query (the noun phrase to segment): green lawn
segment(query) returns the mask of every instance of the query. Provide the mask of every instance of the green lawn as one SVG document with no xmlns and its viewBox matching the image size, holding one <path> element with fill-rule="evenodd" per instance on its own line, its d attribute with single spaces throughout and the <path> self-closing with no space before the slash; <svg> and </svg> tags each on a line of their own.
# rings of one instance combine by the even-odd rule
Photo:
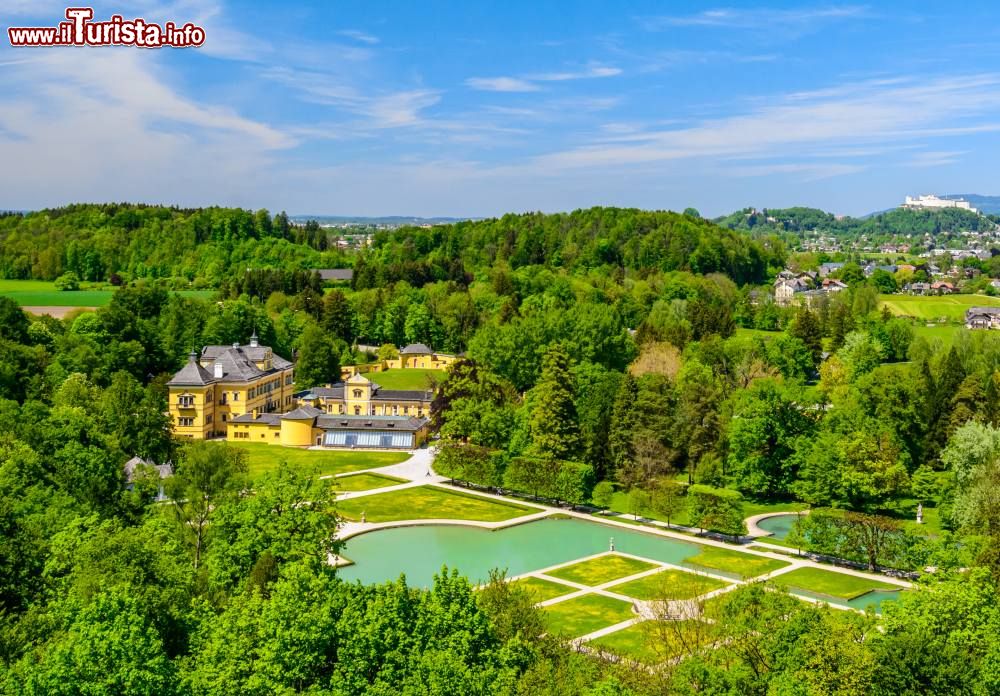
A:
<svg viewBox="0 0 1000 696">
<path fill-rule="evenodd" d="M 576 588 L 541 578 L 531 576 L 514 581 L 514 584 L 525 589 L 532 595 L 536 602 L 541 602 L 574 592 Z"/>
<path fill-rule="evenodd" d="M 881 295 L 880 300 L 883 306 L 887 307 L 896 316 L 908 316 L 923 320 L 947 319 L 953 321 L 963 320 L 966 309 L 973 306 L 1000 306 L 1000 298 L 983 295 L 953 295 L 931 296 L 889 295 Z"/>
<path fill-rule="evenodd" d="M 643 601 L 660 600 L 684 600 L 693 598 L 728 585 L 728 583 L 712 578 L 674 569 L 667 569 L 658 573 L 607 588 L 607 590 Z"/>
<path fill-rule="evenodd" d="M 350 499 L 338 502 L 338 512 L 347 519 L 358 521 L 364 511 L 367 522 L 381 522 L 424 519 L 450 519 L 494 522 L 508 520 L 540 510 L 510 503 L 501 502 L 431 486 L 422 486 L 412 488 Z"/>
<path fill-rule="evenodd" d="M 615 554 L 608 554 L 544 573 L 549 576 L 589 586 L 597 586 L 621 578 L 655 568 L 655 564 Z"/>
<path fill-rule="evenodd" d="M 712 625 L 698 621 L 644 621 L 614 632 L 589 642 L 588 645 L 648 664 L 653 664 L 687 654 L 693 649 L 710 641 L 713 633 Z"/>
<path fill-rule="evenodd" d="M 432 377 L 438 382 L 442 381 L 447 373 L 443 370 L 439 370 L 412 368 L 390 370 L 374 373 L 366 373 L 365 376 L 385 389 L 404 390 L 423 390 L 430 389 L 430 382 Z"/>
<path fill-rule="evenodd" d="M 912 327 L 914 335 L 925 338 L 930 342 L 939 341 L 944 348 L 950 347 L 958 334 L 967 331 L 964 326 L 960 324 L 939 324 L 929 325 L 925 322 L 915 322 Z"/>
<path fill-rule="evenodd" d="M 743 578 L 755 577 L 788 566 L 788 562 L 716 547 L 702 547 L 701 552 L 695 555 L 685 559 L 684 563 L 707 569 L 720 571 L 733 574 Z"/>
<path fill-rule="evenodd" d="M 75 291 L 58 291 L 53 282 L 36 280 L 0 280 L 0 295 L 11 297 L 22 307 L 55 307 L 59 306 L 76 307 L 98 307 L 108 305 L 113 294 L 113 288 L 105 286 L 104 289 L 86 289 Z M 215 295 L 213 290 L 176 291 L 179 295 L 207 298 Z"/>
<path fill-rule="evenodd" d="M 901 589 L 898 585 L 823 569 L 811 568 L 800 568 L 777 577 L 772 581 L 775 585 L 790 590 L 797 589 L 846 600 L 852 599 L 873 590 L 897 590 Z"/>
<path fill-rule="evenodd" d="M 544 607 L 547 628 L 551 633 L 572 638 L 588 634 L 600 629 L 634 618 L 630 603 L 597 594 L 588 594 Z"/>
<path fill-rule="evenodd" d="M 406 479 L 371 473 L 361 473 L 359 474 L 352 474 L 345 476 L 340 476 L 334 479 L 334 483 L 339 492 L 351 492 L 372 490 L 405 483 Z"/>
<path fill-rule="evenodd" d="M 406 453 L 386 452 L 375 452 L 352 450 L 339 451 L 329 450 L 311 450 L 260 443 L 248 443 L 228 442 L 229 445 L 244 450 L 248 456 L 248 462 L 251 478 L 257 479 L 266 472 L 276 469 L 282 460 L 294 467 L 310 468 L 315 467 L 320 475 L 331 475 L 387 466 L 405 461 L 410 455 Z"/>
</svg>

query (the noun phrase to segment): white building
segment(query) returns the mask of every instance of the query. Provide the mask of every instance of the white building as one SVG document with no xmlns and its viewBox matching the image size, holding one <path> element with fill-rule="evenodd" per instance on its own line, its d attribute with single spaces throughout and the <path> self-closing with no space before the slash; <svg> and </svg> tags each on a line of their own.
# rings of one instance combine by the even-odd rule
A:
<svg viewBox="0 0 1000 696">
<path fill-rule="evenodd" d="M 977 212 L 968 201 L 961 199 L 944 199 L 940 198 L 935 195 L 920 195 L 916 197 L 906 196 L 904 203 L 901 207 L 919 209 L 932 209 L 955 208 Z"/>
</svg>

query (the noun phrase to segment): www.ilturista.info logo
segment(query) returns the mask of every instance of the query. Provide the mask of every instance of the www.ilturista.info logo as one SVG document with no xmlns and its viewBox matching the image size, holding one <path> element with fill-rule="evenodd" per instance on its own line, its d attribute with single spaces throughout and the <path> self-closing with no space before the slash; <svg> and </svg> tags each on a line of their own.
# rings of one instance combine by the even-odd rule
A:
<svg viewBox="0 0 1000 696">
<path fill-rule="evenodd" d="M 189 22 L 181 26 L 169 21 L 162 25 L 137 18 L 128 21 L 119 15 L 113 15 L 108 21 L 93 22 L 94 13 L 92 8 L 86 7 L 66 8 L 65 16 L 68 21 L 61 22 L 55 27 L 8 27 L 8 35 L 11 46 L 18 47 L 58 46 L 133 46 L 147 48 L 171 47 L 175 48 L 196 47 L 204 43 L 206 36 L 204 29 Z"/>
</svg>

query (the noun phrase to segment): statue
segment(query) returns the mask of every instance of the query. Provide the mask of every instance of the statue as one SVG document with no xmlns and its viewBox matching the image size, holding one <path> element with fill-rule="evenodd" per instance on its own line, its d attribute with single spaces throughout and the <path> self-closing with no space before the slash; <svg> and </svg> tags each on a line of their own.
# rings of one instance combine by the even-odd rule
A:
<svg viewBox="0 0 1000 696">
<path fill-rule="evenodd" d="M 610 539 L 610 551 L 612 552 L 616 551 L 615 550 L 614 540 L 612 536 Z"/>
<path fill-rule="evenodd" d="M 362 511 L 361 516 L 361 523 L 366 523 L 366 515 L 365 511 Z"/>
<path fill-rule="evenodd" d="M 923 521 L 923 512 L 922 503 L 918 502 L 916 514 L 916 522 L 921 525 Z"/>
</svg>

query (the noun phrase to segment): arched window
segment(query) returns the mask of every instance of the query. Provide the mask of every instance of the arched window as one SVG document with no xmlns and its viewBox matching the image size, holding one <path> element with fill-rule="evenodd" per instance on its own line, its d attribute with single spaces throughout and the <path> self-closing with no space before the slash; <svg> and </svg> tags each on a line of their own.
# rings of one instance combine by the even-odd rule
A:
<svg viewBox="0 0 1000 696">
<path fill-rule="evenodd" d="M 355 405 L 354 408 L 354 415 L 360 415 L 361 410 L 360 407 L 360 406 Z"/>
<path fill-rule="evenodd" d="M 361 398 L 363 393 L 361 389 L 357 389 L 353 390 L 354 398 Z"/>
</svg>

